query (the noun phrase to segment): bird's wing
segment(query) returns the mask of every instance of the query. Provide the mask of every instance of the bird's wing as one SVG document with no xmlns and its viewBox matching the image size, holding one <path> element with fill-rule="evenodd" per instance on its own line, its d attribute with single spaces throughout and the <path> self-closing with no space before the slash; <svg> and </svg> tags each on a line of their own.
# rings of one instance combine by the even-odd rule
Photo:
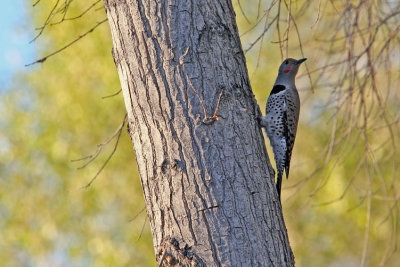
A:
<svg viewBox="0 0 400 267">
<path fill-rule="evenodd" d="M 285 98 L 286 109 L 284 113 L 285 127 L 284 132 L 285 130 L 286 148 L 286 156 L 285 167 L 286 177 L 288 178 L 289 174 L 290 162 L 296 134 L 297 129 L 298 117 L 298 112 L 295 107 L 295 104 L 293 100 L 290 96 L 291 95 L 287 95 Z"/>
</svg>

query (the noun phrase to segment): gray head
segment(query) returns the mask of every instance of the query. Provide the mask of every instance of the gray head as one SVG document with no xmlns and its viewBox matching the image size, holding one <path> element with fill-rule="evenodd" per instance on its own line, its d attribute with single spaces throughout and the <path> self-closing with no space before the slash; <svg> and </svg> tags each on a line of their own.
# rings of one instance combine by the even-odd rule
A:
<svg viewBox="0 0 400 267">
<path fill-rule="evenodd" d="M 281 78 L 290 79 L 290 78 L 294 79 L 297 73 L 301 63 L 302 63 L 308 59 L 306 58 L 305 58 L 298 60 L 292 58 L 288 58 L 284 60 L 279 69 L 278 77 L 279 76 L 281 76 Z"/>
</svg>

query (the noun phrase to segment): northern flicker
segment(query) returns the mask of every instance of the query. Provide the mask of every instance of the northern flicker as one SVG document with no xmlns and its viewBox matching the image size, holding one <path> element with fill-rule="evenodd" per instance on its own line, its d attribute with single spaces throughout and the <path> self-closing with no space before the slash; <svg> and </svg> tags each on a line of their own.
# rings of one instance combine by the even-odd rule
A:
<svg viewBox="0 0 400 267">
<path fill-rule="evenodd" d="M 298 60 L 287 58 L 281 65 L 279 69 L 278 76 L 272 89 L 266 105 L 266 116 L 263 116 L 260 121 L 261 126 L 265 128 L 271 145 L 273 149 L 277 172 L 277 181 L 276 186 L 280 200 L 282 177 L 285 169 L 286 175 L 288 179 L 290 165 L 291 155 L 295 139 L 300 109 L 300 104 L 299 95 L 295 83 L 295 77 L 298 71 L 300 64 L 304 62 L 306 58 Z"/>
</svg>

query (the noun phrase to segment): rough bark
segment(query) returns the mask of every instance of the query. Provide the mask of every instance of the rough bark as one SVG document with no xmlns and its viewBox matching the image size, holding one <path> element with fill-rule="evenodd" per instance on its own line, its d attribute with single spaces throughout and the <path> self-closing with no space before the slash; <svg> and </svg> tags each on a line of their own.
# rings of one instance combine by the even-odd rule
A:
<svg viewBox="0 0 400 267">
<path fill-rule="evenodd" d="M 104 0 L 113 40 L 113 56 L 118 70 L 128 115 L 128 128 L 133 144 L 139 169 L 148 216 L 150 222 L 157 262 L 161 266 L 170 266 L 177 264 L 183 266 L 294 266 L 294 259 L 291 250 L 262 134 L 256 118 L 259 112 L 250 85 L 244 56 L 239 39 L 234 10 L 230 0 L 157 1 L 153 0 Z"/>
</svg>

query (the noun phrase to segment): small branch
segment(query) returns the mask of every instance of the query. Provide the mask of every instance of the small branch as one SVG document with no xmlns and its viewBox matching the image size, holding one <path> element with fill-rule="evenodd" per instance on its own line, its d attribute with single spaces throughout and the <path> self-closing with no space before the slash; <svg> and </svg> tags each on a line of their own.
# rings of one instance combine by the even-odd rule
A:
<svg viewBox="0 0 400 267">
<path fill-rule="evenodd" d="M 316 21 L 314 23 L 310 28 L 312 28 L 318 23 L 320 19 L 321 7 L 322 0 L 319 0 L 318 11 Z"/>
<path fill-rule="evenodd" d="M 245 14 L 240 2 L 240 0 L 237 0 L 239 8 L 243 16 L 247 22 L 248 23 L 250 24 L 251 22 L 250 21 Z"/>
<path fill-rule="evenodd" d="M 222 89 L 219 95 L 216 107 L 212 116 L 211 117 L 207 117 L 207 118 L 203 120 L 203 123 L 207 125 L 211 125 L 214 122 L 219 120 L 219 118 L 217 114 L 218 110 L 222 95 L 224 91 L 224 89 Z"/>
<path fill-rule="evenodd" d="M 297 26 L 297 24 L 293 16 L 290 14 L 291 18 L 292 16 L 292 21 L 296 31 L 298 38 L 299 45 L 302 56 L 302 57 L 306 57 L 304 55 L 303 47 L 299 30 Z M 315 92 L 314 88 L 310 73 L 307 63 L 305 61 L 305 65 L 308 78 L 309 78 L 311 90 L 313 94 Z"/>
<path fill-rule="evenodd" d="M 54 11 L 58 5 L 59 1 L 60 0 L 57 0 L 56 4 L 54 5 L 47 18 L 46 19 L 46 20 L 42 27 L 38 28 L 40 29 L 40 32 L 28 43 L 31 43 L 35 41 L 43 32 L 46 27 L 49 23 L 51 19 L 51 18 L 54 14 Z M 34 6 L 41 0 L 39 0 L 32 6 Z"/>
<path fill-rule="evenodd" d="M 36 2 L 31 5 L 34 7 L 42 0 L 37 0 Z"/>
<path fill-rule="evenodd" d="M 252 75 L 252 77 L 257 70 L 258 70 L 260 63 L 261 56 L 265 34 L 263 32 L 262 37 L 260 43 L 259 51 L 258 53 L 257 62 L 256 66 Z M 270 14 L 271 9 L 272 9 L 276 2 L 276 0 L 275 0 L 271 2 L 270 6 L 266 12 L 266 17 L 264 25 L 264 31 L 266 30 L 268 26 L 268 22 Z"/>
<path fill-rule="evenodd" d="M 144 206 L 133 218 L 128 221 L 130 222 L 134 221 L 137 217 L 145 211 L 146 207 Z"/>
<path fill-rule="evenodd" d="M 99 147 L 96 152 L 92 155 L 84 158 L 83 159 L 91 158 L 88 162 L 78 169 L 81 169 L 85 167 L 97 157 L 104 146 L 105 145 L 107 144 L 118 134 L 116 142 L 114 147 L 112 151 L 106 160 L 95 175 L 89 182 L 88 184 L 82 187 L 81 188 L 81 189 L 85 189 L 89 187 L 95 180 L 101 172 L 105 167 L 114 154 L 118 146 L 119 141 L 121 136 L 123 126 L 124 126 L 127 121 L 127 115 L 126 113 L 123 122 L 118 128 L 114 134 L 104 142 L 102 144 L 98 145 Z"/>
<path fill-rule="evenodd" d="M 194 86 L 191 81 L 186 72 L 185 74 L 186 78 L 189 85 L 191 87 L 198 98 L 202 108 L 204 117 L 203 119 L 203 123 L 207 125 L 211 125 L 211 124 L 219 119 L 219 118 L 216 114 L 218 110 L 219 104 L 224 90 L 222 89 L 221 93 L 220 93 L 216 107 L 215 111 L 214 109 L 214 114 L 210 117 L 208 117 L 206 108 L 203 102 L 205 102 L 203 100 Z M 185 52 L 180 58 L 180 63 L 183 67 L 184 65 L 184 63 L 183 58 L 187 55 L 189 51 L 189 47 L 188 47 Z"/>
<path fill-rule="evenodd" d="M 126 122 L 127 115 L 125 115 L 124 120 L 114 133 L 105 141 L 104 142 L 97 145 L 98 148 L 97 148 L 96 152 L 92 154 L 82 158 L 78 159 L 71 160 L 71 162 L 75 162 L 84 160 L 89 159 L 90 159 L 89 161 L 82 166 L 77 169 L 82 169 L 84 168 L 95 159 L 97 158 L 97 157 L 100 153 L 105 145 L 106 145 L 111 141 L 115 138 L 114 137 L 120 133 L 123 127 Z"/>
<path fill-rule="evenodd" d="M 244 35 L 245 35 L 253 30 L 257 27 L 267 14 L 267 12 L 263 12 L 265 13 L 261 16 L 262 17 L 258 19 L 256 23 L 247 30 L 240 34 L 241 39 Z"/>
<path fill-rule="evenodd" d="M 258 41 L 262 39 L 262 38 L 266 33 L 274 22 L 279 17 L 275 16 L 273 20 L 266 26 L 264 30 L 253 43 L 251 43 L 249 47 L 244 51 L 245 55 L 249 50 L 251 50 L 254 45 L 257 44 Z"/>
<path fill-rule="evenodd" d="M 98 27 L 102 24 L 108 20 L 106 19 L 103 20 L 99 22 L 93 27 L 88 31 L 77 38 L 63 47 L 51 53 L 46 56 L 31 63 L 24 65 L 27 67 L 33 65 L 37 63 L 42 63 L 48 59 L 50 57 L 61 52 L 75 43 L 80 40 L 87 35 L 92 32 Z"/>
<path fill-rule="evenodd" d="M 280 51 L 281 56 L 281 60 L 283 60 L 283 55 L 281 39 L 280 26 L 279 27 L 280 20 L 281 4 L 281 0 L 279 0 L 278 6 L 277 21 L 277 25 L 276 23 L 277 29 L 278 38 Z M 286 3 L 285 0 L 284 2 Z"/>
<path fill-rule="evenodd" d="M 104 99 L 116 96 L 122 92 L 122 89 L 120 89 L 120 90 L 113 94 L 101 97 L 103 98 L 101 99 Z"/>
<path fill-rule="evenodd" d="M 60 21 L 50 24 L 50 26 L 53 26 L 61 23 L 65 21 L 68 21 L 78 19 L 82 17 L 87 13 L 100 2 L 103 0 L 98 0 L 93 3 L 85 10 L 80 14 L 78 16 L 67 18 L 63 17 Z"/>
<path fill-rule="evenodd" d="M 148 217 L 146 216 L 142 226 L 140 234 L 137 240 L 135 241 L 139 241 L 144 231 L 144 230 Z"/>
<path fill-rule="evenodd" d="M 221 99 L 222 95 L 223 95 L 224 89 L 222 89 L 219 95 L 216 107 L 214 113 L 212 117 L 217 117 L 217 113 Z M 218 118 L 217 119 L 218 121 Z"/>
<path fill-rule="evenodd" d="M 286 58 L 288 58 L 289 42 L 289 35 L 290 29 L 291 15 L 292 17 L 291 10 L 291 0 L 289 0 L 289 4 L 287 8 L 288 10 L 287 21 L 286 38 L 287 42 L 286 40 Z M 286 5 L 286 2 L 285 3 Z"/>
<path fill-rule="evenodd" d="M 186 73 L 185 73 L 188 83 L 193 90 L 196 95 L 198 98 L 202 107 L 204 115 L 204 120 L 208 119 L 207 118 L 207 112 L 204 104 L 202 99 L 189 78 Z"/>
</svg>

